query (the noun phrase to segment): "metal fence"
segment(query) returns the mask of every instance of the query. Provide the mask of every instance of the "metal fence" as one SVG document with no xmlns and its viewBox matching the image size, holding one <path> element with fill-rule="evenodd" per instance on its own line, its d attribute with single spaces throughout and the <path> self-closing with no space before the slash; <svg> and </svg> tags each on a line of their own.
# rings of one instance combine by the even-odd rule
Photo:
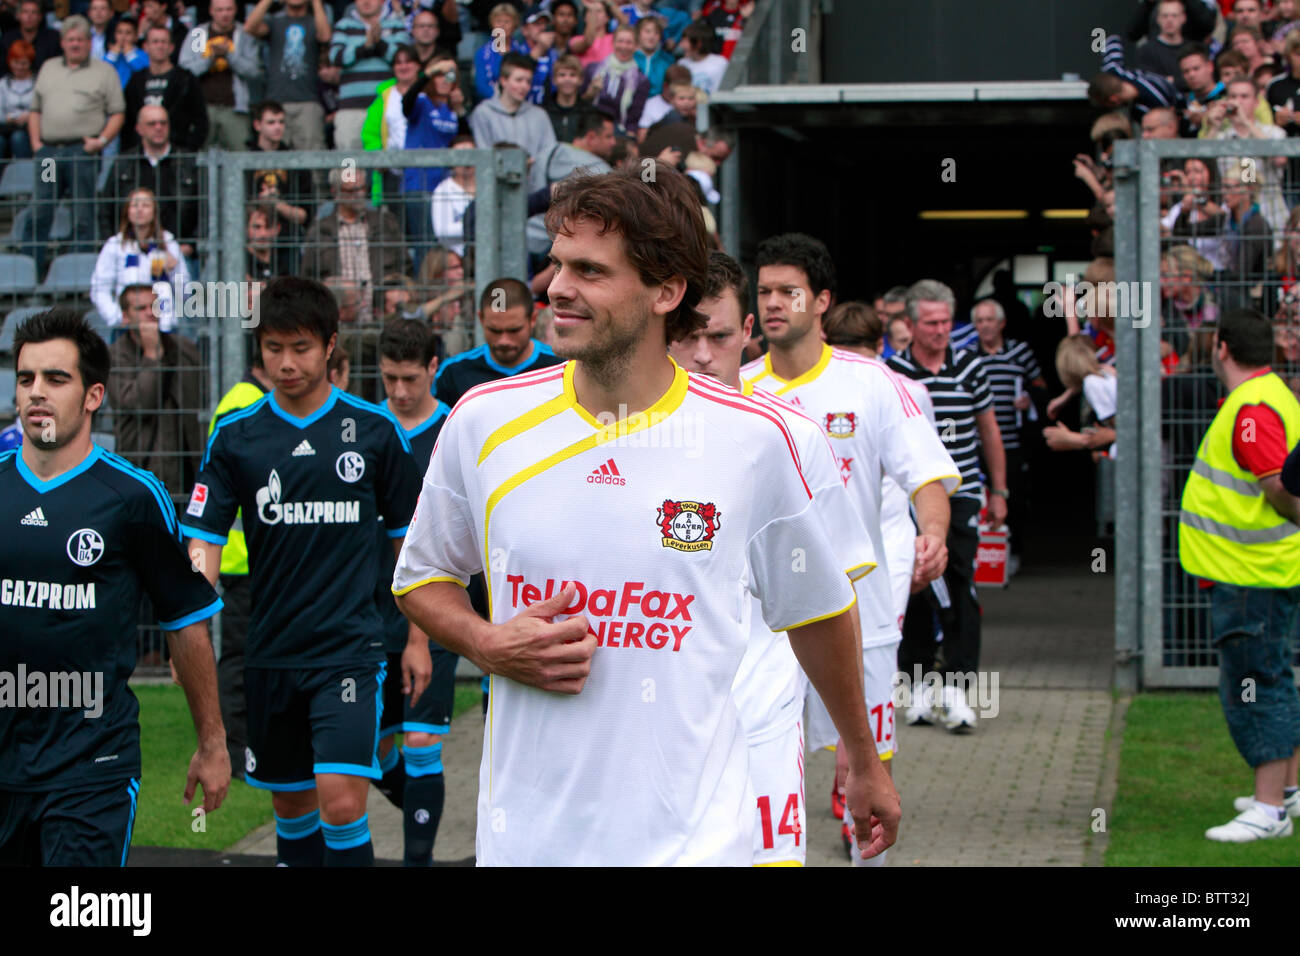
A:
<svg viewBox="0 0 1300 956">
<path fill-rule="evenodd" d="M 1211 642 L 1207 592 L 1180 568 L 1177 550 L 1178 505 L 1200 441 L 1215 414 L 1224 391 L 1213 373 L 1210 354 L 1215 320 L 1224 310 L 1244 306 L 1260 309 L 1273 323 L 1275 344 L 1273 368 L 1300 395 L 1300 213 L 1293 190 L 1300 185 L 1300 139 L 1179 139 L 1115 144 L 1115 258 L 1120 307 L 1116 312 L 1115 335 L 1119 390 L 1116 478 L 1116 626 L 1117 682 L 1121 689 L 1218 686 L 1217 654 Z"/>
<path fill-rule="evenodd" d="M 170 154 L 158 164 L 134 156 L 14 160 L 0 168 L 0 429 L 14 421 L 15 378 L 12 351 L 15 328 L 27 316 L 58 304 L 84 313 L 110 344 L 114 364 L 106 402 L 93 425 L 96 441 L 158 475 L 179 504 L 189 496 L 216 404 L 247 372 L 252 352 L 257 283 L 275 275 L 305 275 L 326 282 L 340 302 L 340 341 L 349 358 L 346 389 L 368 400 L 383 401 L 376 352 L 384 320 L 398 315 L 431 322 L 448 357 L 482 340 L 474 309 L 486 284 L 505 275 L 526 280 L 525 211 L 526 157 L 519 148 L 410 150 Z M 464 235 L 466 191 L 419 188 L 423 171 L 437 169 L 473 191 L 473 231 Z M 162 667 L 163 638 L 151 624 L 141 624 L 140 673 Z M 152 309 L 158 295 L 161 336 L 129 331 L 131 307 Z"/>
</svg>

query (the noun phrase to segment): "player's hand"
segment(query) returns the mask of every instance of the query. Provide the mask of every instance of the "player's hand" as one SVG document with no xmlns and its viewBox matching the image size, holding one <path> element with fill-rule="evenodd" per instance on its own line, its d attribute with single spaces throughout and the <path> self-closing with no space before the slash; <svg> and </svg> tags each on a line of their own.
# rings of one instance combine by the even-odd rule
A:
<svg viewBox="0 0 1300 956">
<path fill-rule="evenodd" d="M 1030 407 L 1031 401 L 1030 397 L 1028 393 L 1023 392 L 1013 400 L 1013 405 L 1016 409 L 1024 411 Z"/>
<path fill-rule="evenodd" d="M 1004 524 L 1007 514 L 1007 500 L 999 495 L 994 495 L 990 494 L 987 508 L 988 516 L 990 523 L 993 528 L 998 528 Z"/>
<path fill-rule="evenodd" d="M 918 534 L 915 540 L 915 559 L 913 571 L 913 585 L 924 585 L 940 577 L 945 572 L 948 554 L 945 540 L 931 534 Z"/>
<path fill-rule="evenodd" d="M 1048 404 L 1046 408 L 1046 414 L 1049 419 L 1054 420 L 1056 419 L 1062 407 L 1073 397 L 1073 393 L 1066 392 L 1052 399 Z"/>
<path fill-rule="evenodd" d="M 403 684 L 402 685 L 403 695 L 410 695 L 410 705 L 413 706 L 430 683 L 432 671 L 431 657 L 427 638 L 412 626 L 412 636 L 402 654 L 401 663 Z"/>
<path fill-rule="evenodd" d="M 866 772 L 850 769 L 845 784 L 845 801 L 854 821 L 855 836 L 862 859 L 870 859 L 896 843 L 901 816 L 900 801 L 892 780 L 880 762 L 876 759 Z"/>
<path fill-rule="evenodd" d="M 583 614 L 558 622 L 553 619 L 573 603 L 577 588 L 569 583 L 558 594 L 527 607 L 512 619 L 492 628 L 489 638 L 481 643 L 478 650 L 485 671 L 545 690 L 576 695 L 581 691 L 590 672 L 596 641 Z"/>
<path fill-rule="evenodd" d="M 190 761 L 183 801 L 188 805 L 194 797 L 197 783 L 203 789 L 203 809 L 205 813 L 214 811 L 220 807 L 226 796 L 231 778 L 231 768 L 229 755 L 223 734 L 222 740 L 205 745 L 201 743 Z"/>
</svg>

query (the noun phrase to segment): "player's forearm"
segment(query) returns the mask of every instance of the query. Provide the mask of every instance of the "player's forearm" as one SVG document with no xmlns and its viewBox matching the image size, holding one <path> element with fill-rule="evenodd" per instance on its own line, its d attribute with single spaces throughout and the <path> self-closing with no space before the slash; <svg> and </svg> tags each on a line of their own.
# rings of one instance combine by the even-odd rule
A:
<svg viewBox="0 0 1300 956">
<path fill-rule="evenodd" d="M 200 745 L 206 748 L 225 748 L 225 731 L 220 712 L 215 659 L 209 635 L 207 622 L 200 622 L 167 634 L 172 661 L 188 702 Z"/>
<path fill-rule="evenodd" d="M 868 721 L 863 690 L 862 659 L 859 643 L 855 636 L 850 614 L 847 612 L 788 631 L 788 639 L 801 666 L 820 696 L 844 744 L 850 768 L 860 772 L 878 759 Z"/>
<path fill-rule="evenodd" d="M 942 480 L 935 480 L 924 485 L 914 493 L 913 501 L 921 534 L 931 535 L 941 540 L 946 540 L 951 516 L 951 509 L 948 495 Z"/>
<path fill-rule="evenodd" d="M 996 421 L 995 413 L 991 410 L 978 414 L 977 420 L 984 460 L 988 468 L 993 489 L 1006 489 L 1005 451 Z"/>
<path fill-rule="evenodd" d="M 220 571 L 221 555 L 223 549 L 221 545 L 195 538 L 189 541 L 187 550 L 193 565 L 215 588 Z"/>
<path fill-rule="evenodd" d="M 447 650 L 466 658 L 486 672 L 490 670 L 485 661 L 482 650 L 491 628 L 472 608 L 466 588 L 452 582 L 436 581 L 395 597 L 398 606 L 410 623 Z"/>
<path fill-rule="evenodd" d="M 1268 502 L 1279 515 L 1294 523 L 1300 523 L 1300 499 L 1290 494 L 1282 484 L 1280 476 L 1276 474 L 1263 479 L 1260 483 Z"/>
</svg>

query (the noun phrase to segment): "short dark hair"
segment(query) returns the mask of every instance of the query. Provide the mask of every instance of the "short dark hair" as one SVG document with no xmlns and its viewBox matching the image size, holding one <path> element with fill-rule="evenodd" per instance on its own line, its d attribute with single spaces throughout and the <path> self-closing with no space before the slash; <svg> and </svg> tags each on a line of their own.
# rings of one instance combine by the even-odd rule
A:
<svg viewBox="0 0 1300 956">
<path fill-rule="evenodd" d="M 1091 77 L 1086 95 L 1093 106 L 1100 108 L 1109 108 L 1111 98 L 1123 92 L 1124 82 L 1119 76 L 1109 72 L 1100 72 Z"/>
<path fill-rule="evenodd" d="M 504 79 L 508 69 L 520 68 L 527 70 L 535 75 L 537 68 L 537 61 L 529 55 L 512 51 L 505 54 L 502 58 L 498 75 L 498 80 Z"/>
<path fill-rule="evenodd" d="M 834 296 L 836 280 L 834 263 L 825 245 L 817 238 L 801 233 L 787 233 L 771 237 L 760 242 L 757 252 L 756 267 L 783 265 L 798 267 L 804 271 L 814 296 L 827 289 Z"/>
<path fill-rule="evenodd" d="M 727 291 L 733 292 L 739 304 L 742 322 L 748 311 L 748 279 L 739 262 L 724 252 L 715 249 L 708 252 L 708 270 L 703 298 L 719 298 Z"/>
<path fill-rule="evenodd" d="M 503 277 L 492 281 L 485 288 L 479 300 L 479 315 L 486 314 L 500 293 L 504 293 L 504 307 L 501 311 L 522 307 L 527 315 L 531 315 L 533 299 L 530 289 L 525 283 L 518 279 L 510 277 Z"/>
<path fill-rule="evenodd" d="M 558 6 L 569 6 L 574 12 L 576 16 L 578 12 L 578 7 L 575 0 L 554 0 L 550 7 L 552 15 Z"/>
<path fill-rule="evenodd" d="M 716 34 L 713 28 L 706 23 L 700 20 L 696 20 L 689 25 L 683 30 L 682 38 L 688 41 L 697 40 L 707 44 L 711 44 Z"/>
<path fill-rule="evenodd" d="M 118 296 L 118 303 L 120 308 L 125 312 L 128 306 L 128 299 L 131 294 L 143 291 L 154 295 L 154 290 L 152 285 L 147 283 L 138 282 L 126 285 Z"/>
<path fill-rule="evenodd" d="M 69 339 L 78 349 L 78 367 L 84 388 L 106 383 L 111 364 L 108 346 L 79 313 L 67 308 L 54 308 L 29 317 L 18 325 L 15 331 L 13 350 L 16 372 L 23 347 L 28 344 L 36 344 L 59 339 Z"/>
<path fill-rule="evenodd" d="M 606 122 L 617 124 L 615 119 L 609 115 L 592 108 L 585 108 L 579 111 L 577 119 L 575 140 L 582 138 L 592 131 L 600 131 Z"/>
<path fill-rule="evenodd" d="M 251 120 L 260 122 L 267 112 L 282 114 L 287 112 L 283 104 L 275 100 L 268 99 L 260 102 L 253 107 Z"/>
<path fill-rule="evenodd" d="M 1216 340 L 1225 344 L 1232 359 L 1243 368 L 1259 368 L 1271 365 L 1274 348 L 1274 337 L 1271 322 L 1261 313 L 1255 309 L 1238 308 L 1230 310 L 1219 318 L 1216 329 Z"/>
<path fill-rule="evenodd" d="M 317 337 L 325 346 L 338 331 L 339 317 L 338 301 L 328 287 L 316 280 L 295 276 L 271 278 L 260 293 L 259 304 L 260 317 L 255 333 L 259 348 L 264 332 L 283 333 L 304 330 Z"/>
<path fill-rule="evenodd" d="M 1177 50 L 1177 61 L 1181 64 L 1182 60 L 1190 56 L 1197 55 L 1202 57 L 1213 64 L 1213 60 L 1210 54 L 1210 50 L 1206 44 L 1194 41 L 1186 43 Z"/>
<path fill-rule="evenodd" d="M 166 36 L 170 43 L 174 43 L 171 32 L 167 27 L 154 23 L 145 30 L 145 40 L 147 41 L 150 34 L 156 31 L 162 31 Z"/>
<path fill-rule="evenodd" d="M 851 301 L 835 305 L 826 314 L 823 321 L 823 328 L 826 344 L 833 346 L 851 346 L 875 349 L 883 335 L 883 326 L 873 307 L 865 302 Z"/>
<path fill-rule="evenodd" d="M 708 266 L 708 241 L 703 216 L 693 181 L 675 169 L 656 159 L 652 167 L 622 168 L 600 175 L 578 175 L 561 180 L 545 219 L 550 236 L 568 232 L 574 221 L 591 221 L 602 235 L 612 230 L 622 235 L 624 253 L 644 285 L 656 285 L 676 276 L 685 280 L 686 290 L 678 307 L 665 318 L 666 342 L 678 341 L 707 325 L 707 318 L 696 308 L 703 295 Z M 642 178 L 647 168 L 653 175 Z"/>
<path fill-rule="evenodd" d="M 379 356 L 395 362 L 415 362 L 426 368 L 436 355 L 437 340 L 429 324 L 418 320 L 398 318 L 387 321 L 383 327 L 378 342 Z"/>
</svg>

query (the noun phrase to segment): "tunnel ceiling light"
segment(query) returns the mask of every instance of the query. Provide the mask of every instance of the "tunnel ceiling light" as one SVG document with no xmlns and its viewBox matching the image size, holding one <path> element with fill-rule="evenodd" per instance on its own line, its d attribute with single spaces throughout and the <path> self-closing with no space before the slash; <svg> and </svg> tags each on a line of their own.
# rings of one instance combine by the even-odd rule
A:
<svg viewBox="0 0 1300 956">
<path fill-rule="evenodd" d="M 923 210 L 918 213 L 920 219 L 931 221 L 948 221 L 965 220 L 970 221 L 993 220 L 1011 220 L 1026 219 L 1030 216 L 1027 210 L 1019 209 L 974 209 L 970 210 Z"/>
<path fill-rule="evenodd" d="M 1041 213 L 1042 218 L 1047 219 L 1067 220 L 1080 219 L 1086 219 L 1089 213 L 1088 209 L 1044 209 Z"/>
</svg>

